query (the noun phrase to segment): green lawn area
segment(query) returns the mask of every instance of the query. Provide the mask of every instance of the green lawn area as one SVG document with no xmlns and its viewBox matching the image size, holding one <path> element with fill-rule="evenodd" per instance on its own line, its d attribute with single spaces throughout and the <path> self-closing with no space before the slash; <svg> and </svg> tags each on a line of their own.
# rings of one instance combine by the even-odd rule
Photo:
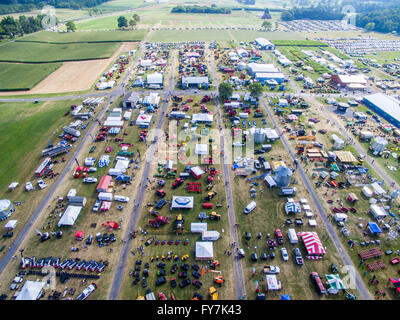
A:
<svg viewBox="0 0 400 320">
<path fill-rule="evenodd" d="M 0 103 L 0 134 L 2 138 L 0 141 L 0 148 L 2 152 L 0 155 L 0 190 L 4 190 L 12 181 L 18 181 L 22 184 L 28 176 L 31 176 L 40 163 L 41 155 L 41 151 L 47 144 L 47 138 L 54 143 L 54 138 L 59 134 L 54 134 L 56 129 L 60 127 L 65 121 L 62 116 L 73 102 L 69 101 L 62 101 L 58 102 L 50 102 L 34 104 L 33 102 L 15 103 Z"/>
<path fill-rule="evenodd" d="M 0 91 L 19 90 L 29 90 L 51 73 L 61 66 L 61 63 L 32 64 L 6 63 L 0 63 Z"/>
<path fill-rule="evenodd" d="M 398 51 L 390 51 L 386 52 L 377 52 L 374 54 L 370 54 L 366 55 L 366 59 L 367 58 L 375 59 L 378 63 L 393 63 L 395 62 L 394 59 L 399 58 L 400 58 L 400 52 Z"/>
<path fill-rule="evenodd" d="M 43 31 L 38 33 L 27 35 L 15 41 L 49 42 L 50 43 L 71 43 L 84 42 L 82 43 L 90 42 L 111 42 L 134 41 L 139 41 L 143 39 L 147 31 L 142 29 L 143 30 L 121 30 L 107 31 L 85 32 L 53 32 Z"/>
<path fill-rule="evenodd" d="M 62 44 L 34 43 L 9 42 L 1 46 L 0 57 L 0 61 L 9 62 L 30 62 L 34 63 L 41 62 L 57 62 L 66 61 L 85 60 L 109 58 L 118 47 L 120 43 L 88 43 L 84 44 L 80 43 Z"/>
</svg>

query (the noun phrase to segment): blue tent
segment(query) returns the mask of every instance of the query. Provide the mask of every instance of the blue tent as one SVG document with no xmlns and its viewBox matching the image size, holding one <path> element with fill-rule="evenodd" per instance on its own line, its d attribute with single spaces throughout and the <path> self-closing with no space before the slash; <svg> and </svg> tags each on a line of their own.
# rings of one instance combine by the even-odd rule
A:
<svg viewBox="0 0 400 320">
<path fill-rule="evenodd" d="M 369 231 L 373 234 L 377 234 L 382 233 L 382 231 L 377 224 L 378 223 L 372 222 L 368 222 L 368 227 Z"/>
<path fill-rule="evenodd" d="M 281 300 L 291 300 L 290 295 L 281 295 Z"/>
</svg>

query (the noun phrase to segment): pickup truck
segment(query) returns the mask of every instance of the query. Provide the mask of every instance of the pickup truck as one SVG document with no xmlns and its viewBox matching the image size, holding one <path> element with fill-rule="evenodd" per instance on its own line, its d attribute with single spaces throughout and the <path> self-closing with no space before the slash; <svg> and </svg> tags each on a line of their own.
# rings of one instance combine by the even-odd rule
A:
<svg viewBox="0 0 400 320">
<path fill-rule="evenodd" d="M 279 274 L 280 272 L 280 268 L 277 266 L 264 266 L 263 270 L 264 274 Z"/>
<path fill-rule="evenodd" d="M 304 263 L 304 261 L 300 251 L 298 248 L 294 248 L 293 250 L 295 257 L 295 261 L 297 265 L 303 265 Z"/>
</svg>

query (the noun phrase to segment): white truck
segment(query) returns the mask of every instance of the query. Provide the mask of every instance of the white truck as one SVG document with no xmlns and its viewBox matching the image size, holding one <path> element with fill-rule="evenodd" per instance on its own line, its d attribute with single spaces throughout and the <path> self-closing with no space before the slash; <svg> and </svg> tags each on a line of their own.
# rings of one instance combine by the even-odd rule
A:
<svg viewBox="0 0 400 320">
<path fill-rule="evenodd" d="M 115 201 L 124 202 L 129 202 L 130 198 L 129 200 L 129 197 L 119 195 L 115 195 L 114 198 Z"/>
</svg>

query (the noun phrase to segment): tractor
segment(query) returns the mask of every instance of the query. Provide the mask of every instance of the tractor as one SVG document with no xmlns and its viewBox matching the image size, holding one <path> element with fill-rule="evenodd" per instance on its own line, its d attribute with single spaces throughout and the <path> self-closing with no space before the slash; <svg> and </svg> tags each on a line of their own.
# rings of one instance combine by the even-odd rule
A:
<svg viewBox="0 0 400 320">
<path fill-rule="evenodd" d="M 211 220 L 219 221 L 221 217 L 221 215 L 216 213 L 214 210 L 210 215 L 209 219 L 210 217 L 210 221 Z"/>
<path fill-rule="evenodd" d="M 218 276 L 214 279 L 214 283 L 218 284 L 220 287 L 221 287 L 224 282 L 223 276 L 220 275 Z"/>
<path fill-rule="evenodd" d="M 168 218 L 163 216 L 158 216 L 157 218 L 153 220 L 149 220 L 149 225 L 155 228 L 159 228 L 161 226 L 169 223 Z"/>
<path fill-rule="evenodd" d="M 162 198 L 166 195 L 166 191 L 165 193 L 164 189 L 160 189 L 156 190 L 156 195 Z"/>
<path fill-rule="evenodd" d="M 207 196 L 203 198 L 203 201 L 209 201 L 214 198 L 217 194 L 215 191 L 210 191 L 207 195 Z"/>
<path fill-rule="evenodd" d="M 180 178 L 177 178 L 173 184 L 172 185 L 172 189 L 175 189 L 182 185 L 184 182 L 184 180 Z"/>
<path fill-rule="evenodd" d="M 209 294 L 211 298 L 211 300 L 218 300 L 218 294 L 216 289 L 214 288 L 216 287 L 210 287 L 209 290 Z"/>
<path fill-rule="evenodd" d="M 181 214 L 179 214 L 176 219 L 175 221 L 175 225 L 174 230 L 178 233 L 183 233 L 184 227 L 183 228 L 184 219 Z"/>
</svg>

